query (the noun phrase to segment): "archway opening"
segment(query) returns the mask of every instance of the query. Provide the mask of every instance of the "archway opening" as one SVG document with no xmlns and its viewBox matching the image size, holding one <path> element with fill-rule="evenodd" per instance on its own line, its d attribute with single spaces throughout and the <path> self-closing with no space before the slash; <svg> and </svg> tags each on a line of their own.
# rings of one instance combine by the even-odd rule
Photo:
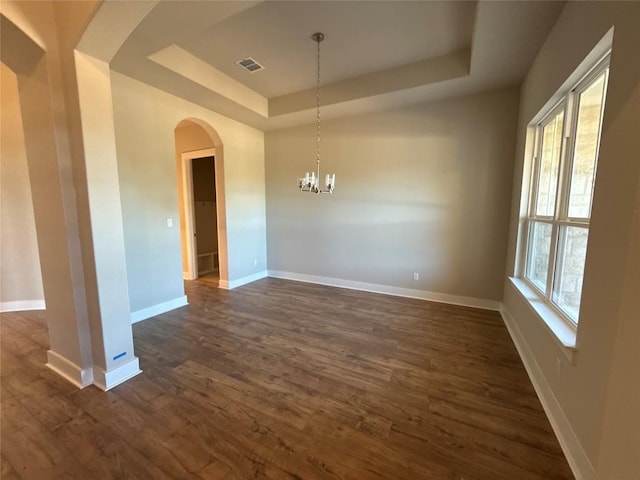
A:
<svg viewBox="0 0 640 480">
<path fill-rule="evenodd" d="M 225 196 L 224 191 L 224 154 L 222 141 L 214 128 L 202 120 L 190 118 L 180 121 L 174 130 L 176 157 L 176 172 L 180 219 L 183 273 L 184 280 L 203 278 L 217 285 L 220 280 L 227 282 L 228 278 Z"/>
</svg>

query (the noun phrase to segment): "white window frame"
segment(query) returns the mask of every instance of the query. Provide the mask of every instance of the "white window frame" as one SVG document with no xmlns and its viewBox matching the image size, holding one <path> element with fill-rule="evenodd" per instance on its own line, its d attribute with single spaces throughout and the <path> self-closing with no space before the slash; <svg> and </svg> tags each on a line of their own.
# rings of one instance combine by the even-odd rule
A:
<svg viewBox="0 0 640 480">
<path fill-rule="evenodd" d="M 596 61 L 584 76 L 570 88 L 561 93 L 561 99 L 535 117 L 540 118 L 529 125 L 534 131 L 534 145 L 529 190 L 527 212 L 521 242 L 522 252 L 519 279 L 529 287 L 529 298 L 532 293 L 545 304 L 544 311 L 549 312 L 565 324 L 563 328 L 572 331 L 574 344 L 579 318 L 575 320 L 553 301 L 553 289 L 562 265 L 557 262 L 562 255 L 563 241 L 560 233 L 561 227 L 568 226 L 589 229 L 591 209 L 593 202 L 593 185 L 596 177 L 601 135 L 603 115 L 605 109 L 610 60 L 610 51 L 605 56 Z M 600 114 L 597 146 L 594 167 L 594 181 L 592 185 L 591 203 L 588 218 L 574 218 L 568 216 L 570 186 L 574 157 L 578 115 L 578 98 L 604 71 L 605 76 L 604 99 Z M 536 215 L 539 176 L 538 171 L 540 167 L 542 146 L 541 135 L 543 127 L 561 111 L 564 112 L 562 137 L 555 203 L 554 216 Z M 545 223 L 552 226 L 551 241 L 545 291 L 541 290 L 534 282 L 527 277 L 527 269 L 533 222 Z"/>
</svg>

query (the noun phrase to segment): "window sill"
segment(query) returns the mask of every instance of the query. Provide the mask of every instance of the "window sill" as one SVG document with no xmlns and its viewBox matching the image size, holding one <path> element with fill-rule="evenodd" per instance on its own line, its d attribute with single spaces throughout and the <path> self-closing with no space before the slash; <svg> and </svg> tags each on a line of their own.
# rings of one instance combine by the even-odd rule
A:
<svg viewBox="0 0 640 480">
<path fill-rule="evenodd" d="M 573 358 L 576 351 L 576 329 L 557 313 L 543 300 L 539 294 L 522 279 L 513 277 L 508 277 L 512 284 L 529 306 L 537 318 L 541 320 L 552 334 L 564 354 L 571 363 L 573 363 Z"/>
</svg>

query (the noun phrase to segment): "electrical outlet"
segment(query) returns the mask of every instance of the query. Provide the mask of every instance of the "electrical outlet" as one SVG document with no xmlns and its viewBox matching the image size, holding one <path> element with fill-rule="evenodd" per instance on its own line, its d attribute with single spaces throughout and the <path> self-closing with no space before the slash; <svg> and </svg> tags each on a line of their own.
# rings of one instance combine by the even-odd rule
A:
<svg viewBox="0 0 640 480">
<path fill-rule="evenodd" d="M 254 266 L 257 266 L 258 262 L 257 259 L 254 259 L 254 264 L 253 262 Z"/>
<path fill-rule="evenodd" d="M 414 281 L 420 280 L 419 279 L 419 273 L 414 271 L 413 276 Z"/>
<path fill-rule="evenodd" d="M 168 228 L 172 228 L 173 226 L 173 219 L 171 218 L 167 218 L 167 226 Z"/>
</svg>

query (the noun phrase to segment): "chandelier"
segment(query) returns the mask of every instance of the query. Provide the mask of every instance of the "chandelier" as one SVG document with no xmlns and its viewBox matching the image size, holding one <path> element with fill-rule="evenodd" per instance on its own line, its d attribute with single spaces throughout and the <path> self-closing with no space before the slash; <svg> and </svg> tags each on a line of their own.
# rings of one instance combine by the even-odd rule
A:
<svg viewBox="0 0 640 480">
<path fill-rule="evenodd" d="M 320 43 L 324 38 L 324 34 L 319 32 L 314 34 L 310 37 L 317 43 L 317 65 L 316 88 L 316 171 L 306 172 L 304 177 L 298 179 L 298 185 L 301 192 L 309 192 L 317 194 L 332 193 L 335 187 L 335 173 L 325 175 L 325 189 L 320 188 L 320 97 Z"/>
</svg>

